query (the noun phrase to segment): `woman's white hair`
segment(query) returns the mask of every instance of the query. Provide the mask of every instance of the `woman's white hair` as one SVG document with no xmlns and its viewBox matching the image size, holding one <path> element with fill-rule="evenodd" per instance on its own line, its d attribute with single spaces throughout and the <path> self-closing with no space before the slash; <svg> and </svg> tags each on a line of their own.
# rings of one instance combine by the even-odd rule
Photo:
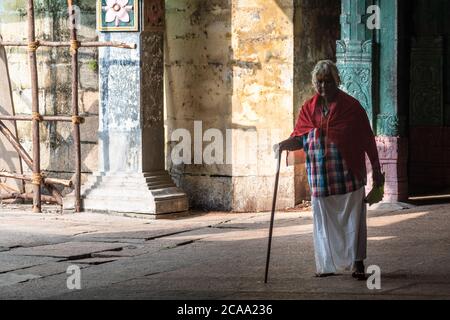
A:
<svg viewBox="0 0 450 320">
<path fill-rule="evenodd" d="M 339 72 L 334 62 L 330 60 L 322 60 L 317 63 L 312 72 L 312 82 L 314 86 L 316 86 L 317 78 L 318 76 L 322 76 L 331 75 L 335 82 L 336 86 L 340 86 L 341 82 L 341 78 L 340 77 Z"/>
</svg>

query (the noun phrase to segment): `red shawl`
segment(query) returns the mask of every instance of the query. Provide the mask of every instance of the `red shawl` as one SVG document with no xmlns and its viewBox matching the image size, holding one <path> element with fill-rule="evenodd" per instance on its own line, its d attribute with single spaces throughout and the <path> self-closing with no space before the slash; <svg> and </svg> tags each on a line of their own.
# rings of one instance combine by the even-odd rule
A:
<svg viewBox="0 0 450 320">
<path fill-rule="evenodd" d="M 334 102 L 329 105 L 329 117 L 323 120 L 320 105 L 321 96 L 317 94 L 303 105 L 294 131 L 291 136 L 302 136 L 317 128 L 323 130 L 327 138 L 336 145 L 344 160 L 353 174 L 360 178 L 365 178 L 366 171 L 365 160 L 365 153 L 367 153 L 373 167 L 379 167 L 379 159 L 375 139 L 366 113 L 364 109 L 357 100 L 340 90 L 339 91 Z"/>
</svg>

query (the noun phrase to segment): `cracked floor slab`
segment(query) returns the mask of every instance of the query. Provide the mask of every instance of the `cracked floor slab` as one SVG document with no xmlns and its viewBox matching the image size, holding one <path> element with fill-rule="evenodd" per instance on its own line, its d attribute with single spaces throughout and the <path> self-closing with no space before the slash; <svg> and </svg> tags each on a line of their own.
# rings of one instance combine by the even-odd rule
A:
<svg viewBox="0 0 450 320">
<path fill-rule="evenodd" d="M 31 248 L 21 248 L 11 251 L 11 254 L 25 256 L 44 256 L 61 258 L 72 259 L 77 259 L 85 257 L 89 257 L 93 253 L 104 251 L 118 250 L 130 244 L 125 243 L 114 243 L 92 242 L 79 242 L 76 241 L 72 242 L 67 242 L 51 245 L 39 246 Z"/>
<path fill-rule="evenodd" d="M 224 214 L 206 213 L 163 220 L 149 221 L 95 214 L 58 216 L 21 213 L 8 214 L 0 211 L 0 236 L 5 229 L 17 243 L 25 233 L 35 240 L 47 239 L 60 240 L 60 247 L 77 254 L 75 248 L 65 247 L 71 243 L 101 243 L 105 245 L 120 245 L 124 247 L 97 252 L 91 248 L 87 251 L 87 259 L 58 262 L 59 257 L 46 261 L 47 257 L 37 256 L 22 256 L 11 253 L 23 250 L 33 251 L 42 247 L 39 242 L 30 243 L 33 247 L 0 252 L 0 271 L 4 260 L 14 268 L 7 273 L 41 276 L 2 287 L 0 298 L 39 299 L 53 298 L 64 299 L 199 299 L 203 298 L 252 299 L 295 298 L 306 299 L 396 299 L 401 298 L 450 299 L 447 277 L 450 263 L 450 205 L 439 205 L 392 212 L 368 212 L 368 257 L 366 265 L 378 265 L 381 269 L 381 291 L 370 291 L 365 283 L 356 281 L 347 273 L 324 279 L 315 279 L 314 247 L 312 236 L 312 214 L 307 212 L 293 213 L 276 212 L 268 285 L 263 284 L 270 214 Z M 82 291 L 67 290 L 65 269 L 74 262 L 82 268 Z M 111 261 L 107 263 L 95 264 L 94 261 Z M 66 235 L 64 227 L 71 230 Z M 83 264 L 91 260 L 94 264 Z M 26 259 L 14 261 L 8 259 Z"/>
<path fill-rule="evenodd" d="M 5 274 L 0 274 L 0 287 L 8 286 L 28 281 L 29 280 L 39 278 L 39 276 L 30 274 L 21 274 L 11 273 L 7 273 Z"/>
<path fill-rule="evenodd" d="M 29 275 L 34 275 L 38 277 L 43 278 L 60 274 L 66 274 L 69 267 L 74 264 L 71 262 L 52 262 L 48 263 L 13 271 L 15 274 L 24 275 L 31 274 Z M 79 265 L 80 269 L 88 268 L 90 265 Z"/>
<path fill-rule="evenodd" d="M 121 259 L 121 257 L 91 257 L 93 258 L 88 258 L 76 260 L 73 260 L 71 261 L 73 265 L 79 264 L 98 265 L 115 261 L 119 259 Z"/>
<path fill-rule="evenodd" d="M 54 258 L 48 257 L 43 257 L 21 256 L 14 255 L 9 252 L 4 252 L 0 253 L 0 273 L 4 273 L 9 271 L 13 271 L 26 268 L 44 264 L 46 263 L 58 261 L 59 260 Z"/>
</svg>

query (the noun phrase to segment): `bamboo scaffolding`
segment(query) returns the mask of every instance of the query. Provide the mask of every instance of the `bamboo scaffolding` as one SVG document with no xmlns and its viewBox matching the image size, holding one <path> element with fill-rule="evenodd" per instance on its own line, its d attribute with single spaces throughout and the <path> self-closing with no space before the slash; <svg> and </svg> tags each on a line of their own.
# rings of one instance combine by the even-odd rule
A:
<svg viewBox="0 0 450 320">
<path fill-rule="evenodd" d="M 0 171 L 0 177 L 8 178 L 25 181 L 30 182 L 32 181 L 32 177 L 26 176 L 21 174 L 17 174 L 8 172 Z M 59 179 L 55 178 L 51 178 L 43 177 L 43 182 L 45 183 L 62 185 L 66 187 L 72 187 L 73 185 L 72 181 L 70 180 Z"/>
<path fill-rule="evenodd" d="M 6 200 L 19 199 L 30 200 L 34 200 L 35 197 L 34 194 L 30 193 L 10 193 L 12 194 L 0 195 L 0 200 Z M 45 195 L 41 195 L 41 196 L 40 200 L 45 202 L 54 203 L 58 203 L 56 199 L 54 197 Z"/>
<path fill-rule="evenodd" d="M 2 189 L 9 193 L 25 193 L 23 192 L 22 192 L 4 183 L 0 183 L 0 189 Z"/>
<path fill-rule="evenodd" d="M 28 6 L 27 10 L 28 18 L 28 54 L 31 78 L 32 106 L 32 111 L 34 115 L 39 115 L 39 107 L 38 84 L 36 49 L 33 45 L 36 43 L 35 32 L 34 5 L 34 0 L 28 0 Z M 32 137 L 33 142 L 32 146 L 33 160 L 32 166 L 33 176 L 33 212 L 37 213 L 41 213 L 41 188 L 40 175 L 41 177 L 40 168 L 40 143 L 39 120 L 35 117 L 32 122 Z"/>
<path fill-rule="evenodd" d="M 22 146 L 18 140 L 10 130 L 6 127 L 2 121 L 0 121 L 0 131 L 7 139 L 22 159 L 29 168 L 29 169 L 33 169 L 33 160 Z M 58 190 L 54 188 L 50 183 L 43 184 L 56 200 L 57 199 L 58 204 L 62 205 L 62 196 Z"/>
<path fill-rule="evenodd" d="M 136 49 L 136 44 L 132 44 L 117 42 L 109 42 L 87 41 L 78 42 L 80 48 L 88 48 L 97 47 L 95 48 L 104 47 L 112 47 L 128 49 Z M 70 47 L 72 42 L 61 42 L 43 41 L 39 41 L 38 47 L 51 47 L 55 48 L 62 47 Z M 7 47 L 7 46 L 18 47 L 28 47 L 28 42 L 6 41 L 1 41 L 0 45 Z"/>
<path fill-rule="evenodd" d="M 81 155 L 80 124 L 84 123 L 85 119 L 79 116 L 78 97 L 78 52 L 79 48 L 87 48 L 112 47 L 128 49 L 136 49 L 138 45 L 129 43 L 113 42 L 83 41 L 78 41 L 75 23 L 75 10 L 73 10 L 73 0 L 67 0 L 70 11 L 71 28 L 70 41 L 37 41 L 35 35 L 34 0 L 28 0 L 27 12 L 28 20 L 28 41 L 0 41 L 0 45 L 7 46 L 27 47 L 31 79 L 32 101 L 32 115 L 0 115 L 0 132 L 4 135 L 33 173 L 32 177 L 17 174 L 3 173 L 3 176 L 9 174 L 8 178 L 17 179 L 33 183 L 33 193 L 14 193 L 12 198 L 31 199 L 33 200 L 33 212 L 41 212 L 41 201 L 55 202 L 62 206 L 62 194 L 52 185 L 59 184 L 72 187 L 72 182 L 67 180 L 47 178 L 42 176 L 40 166 L 40 147 L 39 124 L 42 121 L 71 122 L 75 153 L 75 182 L 73 186 L 75 190 L 75 212 L 81 212 Z M 72 56 L 72 116 L 42 116 L 39 112 L 38 83 L 36 51 L 41 47 L 48 47 L 52 48 L 63 47 L 70 47 L 70 52 Z M 32 131 L 33 159 L 29 156 L 16 137 L 4 124 L 2 120 L 14 121 L 15 126 L 18 121 L 32 121 Z M 42 183 L 53 196 L 42 196 L 40 188 Z"/>
<path fill-rule="evenodd" d="M 84 117 L 78 117 L 78 119 L 74 119 L 73 117 L 67 116 L 41 116 L 41 120 L 43 121 L 54 122 L 68 122 L 79 121 L 82 123 L 86 122 Z M 33 121 L 33 116 L 29 115 L 0 115 L 0 120 L 22 121 Z"/>
<path fill-rule="evenodd" d="M 10 75 L 8 65 L 5 65 L 6 70 L 6 75 L 9 83 L 8 84 L 9 90 L 10 88 L 9 96 L 11 103 L 11 113 L 14 117 L 16 115 L 15 108 L 11 87 Z M 23 162 L 22 158 L 19 154 L 18 156 L 19 160 L 19 173 L 23 175 Z M 14 136 L 18 137 L 18 131 L 17 122 L 14 122 L 13 125 Z M 19 190 L 15 191 L 17 192 L 25 193 L 25 183 L 22 181 L 20 185 L 20 192 Z M 0 34 L 0 42 L 3 40 Z"/>
<path fill-rule="evenodd" d="M 72 118 L 75 119 L 79 116 L 78 95 L 78 49 L 77 30 L 75 24 L 76 22 L 75 11 L 72 0 L 68 0 L 68 5 L 70 14 L 71 28 L 70 36 L 71 40 L 71 47 L 70 51 L 72 56 Z M 74 146 L 75 150 L 75 199 L 75 212 L 80 212 L 81 210 L 81 156 L 80 133 L 80 122 L 76 121 L 73 121 L 73 138 L 75 142 Z"/>
<path fill-rule="evenodd" d="M 31 170 L 33 166 L 33 161 L 32 159 L 25 150 L 15 136 L 4 123 L 0 120 L 0 131 L 7 139 L 22 159 L 27 165 Z"/>
</svg>

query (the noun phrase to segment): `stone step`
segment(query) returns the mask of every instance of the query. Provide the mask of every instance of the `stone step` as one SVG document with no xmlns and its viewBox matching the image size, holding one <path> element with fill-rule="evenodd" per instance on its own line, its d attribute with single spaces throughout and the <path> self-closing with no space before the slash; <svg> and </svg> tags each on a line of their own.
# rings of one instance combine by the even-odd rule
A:
<svg viewBox="0 0 450 320">
<path fill-rule="evenodd" d="M 132 213 L 155 214 L 155 215 L 169 213 L 185 211 L 189 209 L 188 199 L 185 193 L 175 185 L 170 176 L 167 172 L 162 171 L 160 172 L 153 172 L 126 174 L 127 173 L 102 175 L 103 174 L 95 174 L 89 177 L 87 182 L 82 187 L 82 206 L 85 211 L 104 211 Z M 68 209 L 73 208 L 74 198 L 72 194 L 64 199 L 64 207 Z"/>
<path fill-rule="evenodd" d="M 179 188 L 172 186 L 167 186 L 169 187 L 153 189 L 143 188 L 139 190 L 136 189 L 131 191 L 127 189 L 127 194 L 125 194 L 123 189 L 117 188 L 109 188 L 105 196 L 105 190 L 99 189 L 93 189 L 82 192 L 82 198 L 97 198 L 101 197 L 116 198 L 124 198 L 144 199 L 152 197 L 156 199 L 162 198 L 161 199 L 177 198 L 181 196 L 185 196 L 184 192 L 182 192 Z"/>
<path fill-rule="evenodd" d="M 92 197 L 100 198 L 98 197 L 105 198 L 110 198 L 115 199 L 119 196 L 123 198 L 130 199 L 149 199 L 151 198 L 164 200 L 167 199 L 173 199 L 181 197 L 185 197 L 185 193 L 179 189 L 175 187 L 176 188 L 166 188 L 162 189 L 152 190 L 140 193 L 136 193 L 124 194 L 124 192 L 114 191 L 110 191 L 106 196 L 104 192 L 99 192 L 96 190 L 94 190 L 90 193 L 83 195 L 83 198 L 94 198 Z"/>
<path fill-rule="evenodd" d="M 129 185 L 123 185 L 105 184 L 101 183 L 102 187 L 107 186 L 108 189 L 115 190 L 120 190 L 122 191 L 126 189 L 127 190 L 131 190 L 136 192 L 149 190 L 148 189 L 148 185 L 146 183 Z M 82 190 L 86 191 L 98 189 L 99 184 L 93 184 L 91 185 L 84 185 L 82 186 Z"/>
<path fill-rule="evenodd" d="M 154 190 L 170 188 L 176 186 L 172 183 L 159 183 L 161 184 L 148 185 L 148 190 Z"/>
<path fill-rule="evenodd" d="M 84 189 L 89 189 L 101 183 L 109 186 L 114 188 L 115 187 L 130 189 L 133 189 L 137 185 L 147 185 L 150 187 L 167 185 L 171 186 L 175 185 L 173 181 L 169 176 L 162 176 L 157 178 L 142 178 L 142 177 L 137 180 L 120 180 L 116 178 L 112 179 L 106 179 L 98 180 L 93 178 L 89 179 L 83 186 Z"/>
<path fill-rule="evenodd" d="M 115 189 L 109 189 L 106 191 L 103 189 L 91 189 L 86 191 L 82 193 L 82 197 L 86 198 L 89 197 L 97 197 L 102 196 L 106 193 L 111 197 L 117 198 L 118 197 L 131 197 L 142 198 L 149 197 L 151 191 L 146 188 L 146 189 L 137 190 L 133 190 L 127 189 L 125 192 L 123 189 L 117 188 L 113 188 Z"/>
<path fill-rule="evenodd" d="M 149 203 L 143 202 L 141 198 L 139 201 L 129 201 L 119 200 L 111 198 L 99 198 L 87 198 L 82 200 L 82 204 L 85 211 L 113 212 L 121 212 L 151 214 L 155 213 L 155 204 L 149 201 Z"/>
<path fill-rule="evenodd" d="M 145 177 L 160 176 L 167 176 L 169 175 L 167 171 L 155 171 L 153 172 L 145 172 L 141 174 Z"/>
<path fill-rule="evenodd" d="M 142 177 L 136 178 L 116 177 L 89 177 L 87 183 L 102 183 L 114 185 L 134 185 L 140 183 L 145 183 L 147 182 L 146 178 Z"/>
<path fill-rule="evenodd" d="M 180 189 L 176 187 L 170 187 L 172 188 L 167 188 L 159 190 L 156 190 L 152 191 L 152 195 L 153 195 L 155 199 L 159 200 L 176 199 L 174 198 L 186 197 L 186 194 Z"/>
<path fill-rule="evenodd" d="M 102 178 L 107 179 L 133 179 L 157 177 L 170 176 L 167 172 L 161 171 L 157 171 L 159 172 L 155 172 L 133 173 L 115 173 L 105 174 L 93 173 L 90 177 Z"/>
<path fill-rule="evenodd" d="M 87 197 L 82 200 L 84 209 L 88 211 L 125 212 L 133 213 L 152 214 L 156 211 L 159 213 L 167 213 L 185 211 L 188 206 L 188 201 L 185 195 L 183 193 L 180 197 L 175 197 L 172 195 L 165 198 L 156 198 L 155 200 L 131 197 L 123 197 L 120 199 L 113 197 L 106 196 L 100 197 Z"/>
<path fill-rule="evenodd" d="M 166 183 L 171 182 L 173 183 L 173 180 L 167 174 L 167 176 L 149 177 L 145 178 L 146 182 L 149 183 L 168 182 Z"/>
</svg>

